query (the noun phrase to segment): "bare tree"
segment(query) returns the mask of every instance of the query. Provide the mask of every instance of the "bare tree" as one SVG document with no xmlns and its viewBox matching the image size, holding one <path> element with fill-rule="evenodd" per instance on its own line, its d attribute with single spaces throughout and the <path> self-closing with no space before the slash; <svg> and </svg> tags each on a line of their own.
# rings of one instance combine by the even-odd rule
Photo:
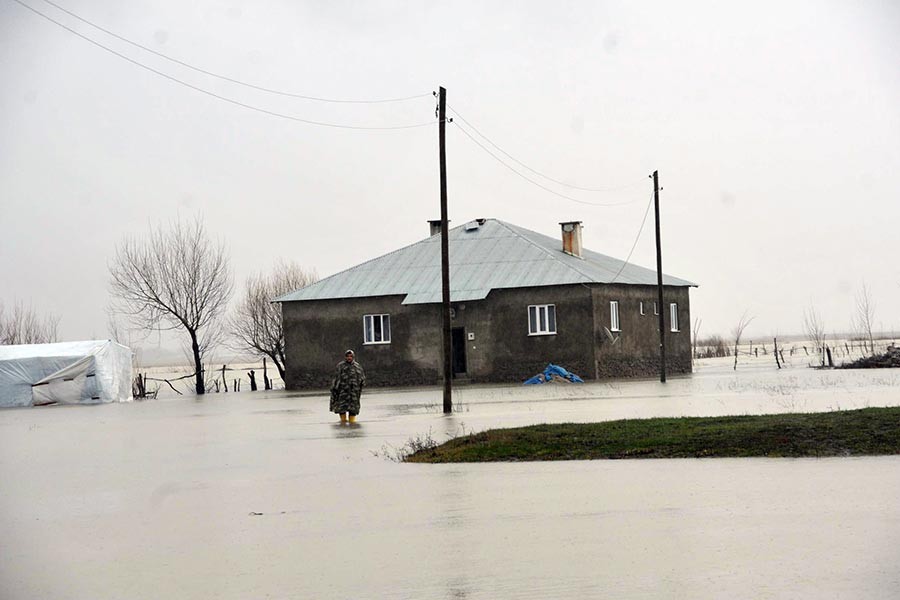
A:
<svg viewBox="0 0 900 600">
<path fill-rule="evenodd" d="M 742 335 L 747 326 L 756 318 L 748 315 L 748 311 L 745 310 L 738 322 L 732 330 L 732 337 L 734 341 L 734 365 L 733 369 L 736 370 L 738 359 L 739 350 L 738 350 Z"/>
<path fill-rule="evenodd" d="M 700 327 L 703 320 L 698 317 L 697 316 L 694 320 L 692 335 L 692 358 L 699 358 L 698 353 L 698 344 Z"/>
<path fill-rule="evenodd" d="M 127 330 L 123 323 L 119 319 L 118 315 L 113 307 L 109 306 L 105 309 L 107 320 L 107 334 L 109 335 L 109 339 L 117 343 L 129 346 L 131 345 L 130 341 L 127 337 Z"/>
<path fill-rule="evenodd" d="M 116 310 L 129 316 L 136 325 L 142 328 L 182 329 L 188 334 L 195 368 L 195 386 L 197 395 L 205 393 L 202 361 L 204 346 L 202 342 L 207 329 L 225 310 L 233 288 L 228 255 L 222 243 L 215 243 L 208 237 L 201 219 L 197 218 L 190 223 L 175 221 L 167 229 L 151 227 L 146 237 L 128 237 L 117 247 L 115 259 L 109 267 L 111 293 L 116 299 Z"/>
<path fill-rule="evenodd" d="M 272 303 L 273 299 L 310 284 L 319 279 L 315 271 L 307 270 L 296 264 L 279 262 L 268 275 L 254 274 L 247 279 L 244 294 L 231 319 L 231 329 L 239 345 L 238 350 L 250 350 L 259 355 L 269 357 L 275 364 L 282 379 L 285 379 L 285 342 L 281 307 L 280 303 Z"/>
<path fill-rule="evenodd" d="M 864 281 L 856 297 L 856 304 L 855 327 L 860 334 L 865 336 L 868 340 L 870 353 L 875 354 L 874 343 L 873 330 L 875 318 L 875 305 L 870 290 Z"/>
<path fill-rule="evenodd" d="M 815 345 L 818 350 L 821 354 L 821 362 L 823 366 L 825 362 L 825 350 L 824 346 L 825 340 L 825 325 L 823 320 L 819 313 L 815 310 L 815 307 L 811 305 L 804 313 L 804 330 L 807 336 Z"/>
<path fill-rule="evenodd" d="M 27 305 L 21 301 L 16 301 L 13 305 L 11 311 L 7 314 L 4 306 L 0 302 L 0 345 L 35 344 L 54 342 L 58 340 L 58 326 L 60 318 L 52 314 L 44 316 L 38 314 L 31 304 Z"/>
<path fill-rule="evenodd" d="M 211 389 L 218 378 L 218 366 L 212 363 L 212 356 L 216 349 L 223 346 L 227 335 L 226 317 L 220 317 L 211 322 L 198 337 L 198 341 L 200 360 L 203 365 L 204 385 L 207 390 Z M 191 346 L 185 343 L 182 349 L 186 357 L 193 358 L 193 350 Z"/>
</svg>

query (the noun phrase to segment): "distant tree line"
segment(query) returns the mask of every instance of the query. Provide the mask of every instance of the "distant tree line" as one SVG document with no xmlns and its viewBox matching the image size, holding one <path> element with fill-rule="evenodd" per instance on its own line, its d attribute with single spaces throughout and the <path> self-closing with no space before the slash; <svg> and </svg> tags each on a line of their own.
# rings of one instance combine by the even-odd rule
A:
<svg viewBox="0 0 900 600">
<path fill-rule="evenodd" d="M 36 344 L 56 342 L 58 338 L 58 328 L 60 317 L 53 315 L 41 315 L 32 306 L 21 301 L 16 301 L 10 309 L 6 309 L 4 305 L 0 302 L 0 345 Z"/>
<path fill-rule="evenodd" d="M 804 345 L 800 346 L 807 356 L 815 356 L 819 366 L 834 366 L 834 354 L 850 356 L 852 349 L 856 347 L 852 342 L 859 342 L 864 352 L 870 356 L 876 355 L 875 312 L 875 304 L 869 287 L 863 282 L 855 297 L 855 302 L 851 323 L 854 334 L 849 345 L 845 341 L 842 347 L 829 344 L 828 339 L 835 340 L 836 334 L 827 334 L 826 324 L 821 315 L 813 304 L 804 309 L 802 317 L 802 332 L 810 343 L 811 349 Z M 699 334 L 701 319 L 695 318 L 692 334 L 693 358 L 717 358 L 734 355 L 734 368 L 737 369 L 738 355 L 747 353 L 739 349 L 745 330 L 753 319 L 745 310 L 733 329 L 729 338 L 717 335 L 700 338 Z M 776 365 L 781 368 L 784 358 L 777 339 L 773 337 L 773 352 Z M 749 354 L 758 356 L 760 347 L 764 356 L 767 352 L 764 344 L 754 348 L 752 341 Z M 791 357 L 796 349 L 792 346 L 789 350 Z"/>
</svg>

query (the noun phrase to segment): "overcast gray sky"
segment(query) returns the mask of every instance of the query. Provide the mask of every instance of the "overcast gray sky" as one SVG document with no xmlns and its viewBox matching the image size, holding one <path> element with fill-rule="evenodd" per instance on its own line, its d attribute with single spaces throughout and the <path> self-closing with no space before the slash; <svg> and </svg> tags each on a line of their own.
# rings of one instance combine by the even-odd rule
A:
<svg viewBox="0 0 900 600">
<path fill-rule="evenodd" d="M 518 177 L 470 141 L 455 123 L 448 126 L 449 216 L 456 225 L 477 217 L 495 217 L 556 237 L 560 221 L 583 220 L 585 247 L 624 259 L 635 239 L 653 188 L 647 174 L 660 171 L 665 272 L 700 283 L 692 293 L 692 316 L 703 318 L 701 335 L 729 331 L 745 309 L 756 316 L 749 335 L 798 333 L 810 302 L 822 313 L 829 331 L 848 331 L 856 292 L 864 280 L 871 288 L 881 329 L 900 331 L 900 263 L 897 259 L 900 212 L 900 4 L 889 0 L 854 2 L 452 2 L 136 1 L 54 0 L 60 6 L 110 31 L 197 67 L 270 88 L 329 98 L 372 99 L 429 94 L 404 103 L 330 104 L 269 95 L 198 74 L 102 33 L 41 0 L 21 0 L 61 23 L 147 66 L 235 101 L 309 120 L 375 127 L 424 123 L 434 120 L 433 90 L 446 86 L 449 105 L 501 148 L 537 171 L 582 187 L 623 188 L 595 194 L 558 186 L 506 161 L 547 188 L 591 203 L 631 203 L 613 207 L 591 206 L 560 198 Z M 237 282 L 279 258 L 297 261 L 324 276 L 426 237 L 426 220 L 440 216 L 436 125 L 402 130 L 366 131 L 320 127 L 278 118 L 224 102 L 131 64 L 8 0 L 0 1 L 0 302 L 25 301 L 60 316 L 63 339 L 106 337 L 107 264 L 119 239 L 157 222 L 201 214 L 211 231 L 228 241 Z M 631 260 L 654 269 L 652 215 Z"/>
</svg>

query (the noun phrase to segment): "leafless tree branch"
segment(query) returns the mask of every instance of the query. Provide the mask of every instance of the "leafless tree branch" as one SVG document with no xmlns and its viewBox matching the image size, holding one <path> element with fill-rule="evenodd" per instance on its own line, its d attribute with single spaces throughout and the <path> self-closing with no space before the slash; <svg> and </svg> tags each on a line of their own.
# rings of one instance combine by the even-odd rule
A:
<svg viewBox="0 0 900 600">
<path fill-rule="evenodd" d="M 856 297 L 856 312 L 854 325 L 858 332 L 868 340 L 870 354 L 875 354 L 873 333 L 875 318 L 875 305 L 871 295 L 871 291 L 864 281 Z"/>
<path fill-rule="evenodd" d="M 38 314 L 32 305 L 19 301 L 15 301 L 10 312 L 7 314 L 4 306 L 0 302 L 0 345 L 32 344 L 49 343 L 58 341 L 58 328 L 60 317 L 51 314 L 43 316 Z"/>
<path fill-rule="evenodd" d="M 747 310 L 745 310 L 738 322 L 732 330 L 732 337 L 734 341 L 734 365 L 733 369 L 736 370 L 739 352 L 739 345 L 744 331 L 749 324 L 754 320 L 755 316 L 749 316 Z"/>
<path fill-rule="evenodd" d="M 231 330 L 237 342 L 235 349 L 240 351 L 249 350 L 257 354 L 272 358 L 283 380 L 285 376 L 285 343 L 281 307 L 280 303 L 272 303 L 273 299 L 308 285 L 319 279 L 314 270 L 307 270 L 295 263 L 278 262 L 269 274 L 254 274 L 247 279 L 244 293 L 231 318 Z"/>
<path fill-rule="evenodd" d="M 702 318 L 696 317 L 693 324 L 692 339 L 692 358 L 699 358 L 698 351 L 698 347 L 699 333 L 702 321 Z"/>
<path fill-rule="evenodd" d="M 143 329 L 164 328 L 185 330 L 190 338 L 191 353 L 195 364 L 197 394 L 205 393 L 202 364 L 203 349 L 208 346 L 205 329 L 225 312 L 233 288 L 228 255 L 223 244 L 210 240 L 200 217 L 190 222 L 174 221 L 167 227 L 151 228 L 145 237 L 126 237 L 117 248 L 115 257 L 110 267 L 110 290 L 116 301 L 115 310 L 129 317 L 134 324 Z"/>
<path fill-rule="evenodd" d="M 811 305 L 804 313 L 804 330 L 807 336 L 815 345 L 817 350 L 821 355 L 821 364 L 824 365 L 825 361 L 825 324 L 820 314 L 816 311 L 815 307 Z"/>
</svg>

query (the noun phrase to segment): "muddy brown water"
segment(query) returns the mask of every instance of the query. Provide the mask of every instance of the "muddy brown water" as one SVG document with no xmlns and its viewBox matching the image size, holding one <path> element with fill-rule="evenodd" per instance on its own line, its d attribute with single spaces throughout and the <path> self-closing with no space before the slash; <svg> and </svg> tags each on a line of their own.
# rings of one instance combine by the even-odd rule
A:
<svg viewBox="0 0 900 600">
<path fill-rule="evenodd" d="M 442 416 L 440 390 L 380 390 L 365 394 L 360 427 L 341 427 L 327 411 L 327 397 L 277 392 L 245 392 L 88 407 L 0 410 L 0 598 L 762 598 L 900 598 L 900 458 L 647 460 L 463 465 L 401 465 L 382 457 L 415 436 L 443 439 L 458 432 L 531 423 L 679 415 L 753 414 L 900 405 L 900 375 L 875 371 L 747 370 L 736 373 L 715 364 L 689 378 L 604 384 L 462 388 L 456 394 L 457 413 Z"/>
</svg>

